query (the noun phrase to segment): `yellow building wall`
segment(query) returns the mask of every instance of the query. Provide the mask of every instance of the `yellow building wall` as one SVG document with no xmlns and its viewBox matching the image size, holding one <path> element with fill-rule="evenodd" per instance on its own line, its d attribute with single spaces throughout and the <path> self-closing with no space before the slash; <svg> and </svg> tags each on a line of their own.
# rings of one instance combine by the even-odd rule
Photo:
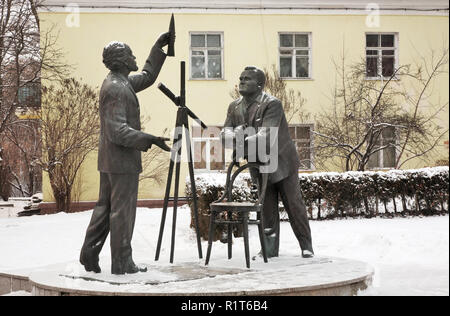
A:
<svg viewBox="0 0 450 316">
<path fill-rule="evenodd" d="M 232 100 L 229 93 L 238 82 L 238 77 L 245 66 L 254 65 L 260 68 L 270 68 L 272 64 L 278 65 L 278 32 L 312 32 L 312 80 L 288 80 L 288 87 L 301 91 L 307 102 L 307 110 L 313 114 L 330 106 L 329 98 L 335 85 L 335 69 L 331 60 L 339 60 L 344 51 L 347 61 L 358 61 L 365 57 L 365 32 L 399 32 L 399 64 L 409 64 L 418 59 L 419 54 L 428 54 L 431 49 L 438 50 L 448 46 L 448 34 L 449 21 L 447 16 L 380 16 L 380 27 L 372 28 L 366 26 L 366 15 L 279 15 L 175 14 L 176 34 L 175 57 L 167 58 L 155 85 L 138 94 L 142 115 L 150 116 L 151 120 L 145 127 L 146 132 L 159 136 L 165 128 L 171 129 L 175 126 L 176 108 L 155 86 L 161 81 L 175 93 L 179 93 L 180 61 L 186 61 L 186 77 L 189 79 L 189 32 L 197 31 L 204 32 L 210 31 L 223 32 L 224 36 L 223 80 L 186 80 L 186 104 L 208 125 L 221 125 L 224 121 L 228 105 Z M 64 51 L 67 62 L 74 65 L 72 76 L 99 89 L 108 71 L 102 63 L 102 49 L 108 43 L 114 40 L 127 42 L 137 58 L 138 65 L 142 67 L 151 48 L 160 33 L 167 31 L 171 14 L 119 13 L 79 13 L 79 27 L 71 27 L 65 23 L 70 13 L 58 13 L 42 12 L 40 16 L 42 21 L 42 32 L 54 24 L 59 32 L 58 43 Z M 96 200 L 98 196 L 99 175 L 97 171 L 96 154 L 92 154 L 84 165 L 83 174 L 83 191 L 80 200 Z M 142 182 L 138 198 L 163 198 L 165 187 Z M 442 76 L 436 88 L 441 100 L 448 101 L 448 74 Z M 44 200 L 52 200 L 48 181 L 44 175 Z M 186 162 L 181 169 L 181 195 L 184 190 L 184 179 L 188 175 Z M 449 123 L 447 106 L 441 124 L 447 130 Z M 408 167 L 422 167 L 424 162 L 412 162 Z M 448 157 L 448 148 L 441 144 L 443 157 Z"/>
</svg>

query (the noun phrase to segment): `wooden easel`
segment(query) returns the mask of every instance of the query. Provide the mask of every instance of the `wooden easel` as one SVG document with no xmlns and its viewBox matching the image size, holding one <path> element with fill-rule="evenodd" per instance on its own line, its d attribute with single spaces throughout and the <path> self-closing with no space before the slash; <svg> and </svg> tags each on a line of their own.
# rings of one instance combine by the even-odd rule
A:
<svg viewBox="0 0 450 316">
<path fill-rule="evenodd" d="M 181 155 L 183 131 L 185 131 L 185 137 L 188 156 L 188 163 L 193 203 L 193 209 L 199 257 L 202 260 L 202 251 L 199 228 L 197 199 L 191 147 L 191 141 L 189 133 L 188 115 L 189 116 L 199 122 L 203 129 L 208 128 L 190 109 L 186 107 L 185 96 L 185 62 L 181 61 L 181 83 L 180 96 L 176 97 L 167 87 L 160 83 L 157 87 L 178 106 L 173 143 L 167 181 L 160 228 L 155 260 L 158 261 L 160 253 L 168 205 L 171 186 L 174 166 L 175 166 L 175 184 L 173 200 L 173 217 L 171 243 L 170 263 L 173 263 L 174 257 L 176 224 L 177 216 L 177 210 L 179 194 L 179 185 L 180 171 Z"/>
</svg>

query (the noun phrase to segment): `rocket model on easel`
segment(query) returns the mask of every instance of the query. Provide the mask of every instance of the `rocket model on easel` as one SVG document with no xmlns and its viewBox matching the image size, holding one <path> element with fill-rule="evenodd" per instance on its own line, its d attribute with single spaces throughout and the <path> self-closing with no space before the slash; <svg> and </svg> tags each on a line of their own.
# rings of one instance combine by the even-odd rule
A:
<svg viewBox="0 0 450 316">
<path fill-rule="evenodd" d="M 169 27 L 170 38 L 169 41 L 167 53 L 167 56 L 175 56 L 175 52 L 174 48 L 175 42 L 175 28 L 174 15 L 172 14 Z"/>
</svg>

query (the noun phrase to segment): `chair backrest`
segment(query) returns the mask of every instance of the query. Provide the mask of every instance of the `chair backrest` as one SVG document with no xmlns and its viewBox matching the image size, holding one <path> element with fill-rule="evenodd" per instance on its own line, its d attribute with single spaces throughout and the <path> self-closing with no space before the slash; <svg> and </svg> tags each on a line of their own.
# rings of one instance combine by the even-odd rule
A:
<svg viewBox="0 0 450 316">
<path fill-rule="evenodd" d="M 240 173 L 246 169 L 253 168 L 257 168 L 257 169 L 266 164 L 254 162 L 247 163 L 241 166 L 239 162 L 238 162 L 233 159 L 229 166 L 227 170 L 227 175 L 226 179 L 225 190 L 222 196 L 215 202 L 222 202 L 226 198 L 230 203 L 232 200 L 232 191 L 234 182 Z M 258 189 L 258 199 L 255 205 L 262 204 L 264 203 L 264 199 L 268 180 L 268 173 L 259 173 L 259 177 L 257 185 Z M 233 169 L 236 165 L 238 167 L 233 173 Z"/>
</svg>

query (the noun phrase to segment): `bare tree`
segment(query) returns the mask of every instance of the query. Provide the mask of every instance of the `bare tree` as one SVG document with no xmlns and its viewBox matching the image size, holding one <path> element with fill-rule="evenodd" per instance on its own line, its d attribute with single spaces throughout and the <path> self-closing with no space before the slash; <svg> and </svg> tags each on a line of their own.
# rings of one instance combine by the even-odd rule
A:
<svg viewBox="0 0 450 316">
<path fill-rule="evenodd" d="M 43 154 L 38 163 L 44 171 L 48 173 L 50 183 L 56 203 L 58 211 L 70 211 L 73 195 L 72 191 L 81 167 L 89 154 L 97 149 L 98 143 L 99 127 L 98 92 L 88 86 L 72 78 L 62 80 L 58 86 L 42 87 L 42 107 L 39 113 L 42 137 Z"/>
<path fill-rule="evenodd" d="M 266 79 L 264 90 L 281 101 L 283 106 L 288 124 L 294 118 L 301 123 L 307 122 L 310 118 L 309 112 L 305 110 L 306 99 L 303 97 L 301 92 L 293 89 L 288 89 L 285 81 L 280 77 L 275 65 L 271 65 L 271 71 L 264 67 L 264 71 Z M 236 87 L 231 91 L 230 95 L 234 100 L 240 97 L 238 86 L 234 86 Z"/>
<path fill-rule="evenodd" d="M 0 150 L 0 198 L 7 201 L 10 195 L 10 188 L 11 188 L 9 184 L 10 180 L 10 173 L 8 168 L 8 164 L 3 154 L 3 151 L 1 147 Z"/>
<path fill-rule="evenodd" d="M 53 26 L 40 34 L 39 21 L 36 9 L 42 5 L 42 0 L 0 0 L 0 12 L 1 16 L 0 33 L 0 134 L 4 132 L 8 125 L 12 124 L 11 120 L 16 109 L 20 105 L 18 100 L 20 88 L 24 87 L 31 83 L 40 83 L 42 71 L 46 73 L 48 79 L 59 78 L 67 74 L 68 66 L 62 60 L 62 51 L 56 47 L 57 36 Z"/>
<path fill-rule="evenodd" d="M 37 147 L 27 148 L 30 142 L 30 137 L 35 137 L 30 143 L 37 143 L 40 135 L 35 133 L 35 129 L 31 128 L 16 115 L 19 110 L 23 110 L 30 106 L 39 107 L 39 101 L 29 105 L 29 99 L 23 97 L 32 90 L 38 100 L 39 95 L 41 79 L 56 79 L 65 76 L 70 68 L 62 59 L 63 53 L 56 45 L 57 35 L 54 27 L 41 31 L 39 17 L 37 13 L 38 8 L 42 6 L 43 0 L 0 0 L 0 141 L 0 147 L 5 147 L 7 142 L 13 141 L 17 151 L 22 158 L 26 151 L 27 158 L 33 156 L 36 151 Z M 26 183 L 18 183 L 21 178 L 14 164 L 6 167 L 13 172 L 12 185 L 24 194 L 33 194 L 34 186 L 33 181 Z M 35 176 L 41 172 L 34 166 L 30 165 L 26 167 L 35 172 Z M 25 130 L 31 131 L 24 137 L 15 137 L 19 134 L 26 135 Z M 26 144 L 22 141 L 26 139 Z"/>
<path fill-rule="evenodd" d="M 404 65 L 395 69 L 390 77 L 384 80 L 366 80 L 366 65 L 365 61 L 348 66 L 342 56 L 340 64 L 334 63 L 337 75 L 336 86 L 333 97 L 331 98 L 332 106 L 327 110 L 316 116 L 315 144 L 316 162 L 323 168 L 329 163 L 342 170 L 365 170 L 372 161 L 381 154 L 391 159 L 389 167 L 400 168 L 408 161 L 417 158 L 425 158 L 436 150 L 438 144 L 449 131 L 439 126 L 437 118 L 448 105 L 448 101 L 443 103 L 431 104 L 429 100 L 433 92 L 432 83 L 436 81 L 448 63 L 448 49 L 444 49 L 438 58 L 432 57 L 427 64 Z M 424 100 L 428 100 L 428 104 L 424 108 Z M 393 155 L 386 155 L 389 151 Z"/>
<path fill-rule="evenodd" d="M 152 182 L 156 182 L 158 185 L 162 184 L 167 174 L 168 170 L 168 160 L 167 153 L 156 146 L 152 146 L 152 148 L 142 154 L 142 167 L 143 171 L 139 177 L 139 181 L 148 180 Z M 150 122 L 151 118 L 149 117 L 141 117 L 142 125 L 143 126 Z M 163 130 L 162 136 L 167 137 L 168 130 L 167 128 Z M 146 127 L 143 127 L 143 132 Z"/>
<path fill-rule="evenodd" d="M 399 137 L 404 140 L 396 147 L 398 154 L 395 164 L 397 168 L 401 168 L 404 164 L 413 159 L 422 158 L 426 161 L 441 141 L 445 135 L 448 135 L 448 130 L 441 127 L 436 121 L 444 110 L 449 104 L 448 100 L 444 102 L 438 101 L 433 104 L 432 97 L 436 92 L 433 88 L 434 83 L 439 79 L 442 74 L 447 73 L 446 68 L 449 61 L 449 50 L 446 48 L 437 53 L 431 49 L 429 56 L 420 56 L 420 60 L 418 61 L 414 72 L 406 75 L 411 78 L 412 84 L 417 83 L 417 89 L 414 84 L 411 86 L 415 89 L 412 94 L 407 90 L 403 91 L 404 102 L 406 106 L 411 114 L 411 122 L 415 124 L 399 131 L 403 134 Z M 428 109 L 428 114 L 424 112 L 424 107 Z"/>
<path fill-rule="evenodd" d="M 5 136 L 9 143 L 9 155 L 14 157 L 14 163 L 8 165 L 9 170 L 11 177 L 9 183 L 17 193 L 23 196 L 30 196 L 41 190 L 42 178 L 42 171 L 36 162 L 42 154 L 42 143 L 40 129 L 40 121 L 32 118 L 28 115 L 31 118 L 18 120 L 14 125 L 8 127 L 5 133 Z"/>
<path fill-rule="evenodd" d="M 168 171 L 168 163 L 167 152 L 155 147 L 149 150 L 143 154 L 142 160 L 142 164 L 143 172 L 140 174 L 139 181 L 145 180 L 149 180 L 155 182 L 160 185 L 164 181 Z"/>
</svg>

